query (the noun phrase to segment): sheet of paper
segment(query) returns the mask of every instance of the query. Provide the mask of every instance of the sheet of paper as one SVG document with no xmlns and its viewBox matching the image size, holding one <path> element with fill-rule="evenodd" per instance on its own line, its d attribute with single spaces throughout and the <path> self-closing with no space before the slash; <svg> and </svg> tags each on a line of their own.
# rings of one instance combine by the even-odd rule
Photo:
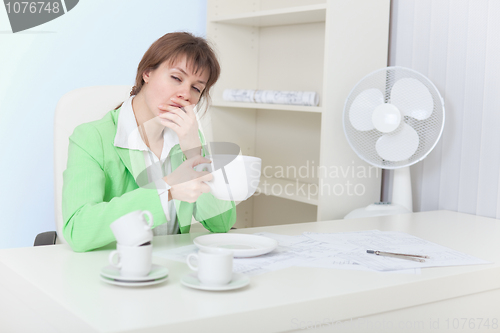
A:
<svg viewBox="0 0 500 333">
<path fill-rule="evenodd" d="M 292 236 L 269 233 L 256 233 L 259 235 L 275 239 L 279 242 L 279 250 L 288 253 L 294 258 L 293 262 L 289 262 L 295 266 L 333 268 L 340 269 L 369 270 L 369 269 L 361 266 L 353 261 L 335 256 L 336 251 L 335 246 L 326 242 L 318 242 L 304 235 Z"/>
<path fill-rule="evenodd" d="M 270 233 L 256 233 L 256 235 L 272 238 L 277 240 L 279 245 L 275 250 L 270 253 L 256 257 L 248 258 L 235 258 L 235 265 L 241 269 L 241 273 L 251 272 L 251 274 L 259 274 L 264 272 L 273 271 L 289 267 L 306 265 L 315 260 L 329 256 L 330 244 L 324 243 L 319 243 L 303 235 L 294 236 L 282 235 Z"/>
<path fill-rule="evenodd" d="M 463 265 L 486 264 L 489 262 L 443 246 L 425 240 L 402 232 L 390 231 L 383 232 L 376 230 L 371 231 L 342 233 L 315 233 L 307 232 L 303 234 L 307 237 L 318 242 L 331 244 L 338 251 L 337 256 L 346 260 L 350 260 L 363 266 L 378 271 L 401 270 L 406 269 L 430 267 Z M 425 259 L 425 262 L 419 262 L 389 257 L 385 257 L 366 253 L 366 250 L 374 250 L 390 252 L 423 255 L 427 255 L 431 259 Z"/>
<path fill-rule="evenodd" d="M 338 255 L 345 247 L 339 247 L 335 244 L 313 240 L 313 242 L 307 240 L 303 237 L 310 238 L 305 235 L 293 236 L 282 235 L 264 232 L 256 234 L 278 240 L 281 249 L 295 254 L 296 259 L 292 266 L 309 267 L 314 267 L 336 269 L 374 271 L 372 268 L 364 266 L 357 262 L 344 256 Z M 420 274 L 420 268 L 412 268 L 395 271 L 391 271 L 394 273 L 407 274 Z M 364 233 L 373 233 L 373 231 L 363 232 Z"/>
</svg>

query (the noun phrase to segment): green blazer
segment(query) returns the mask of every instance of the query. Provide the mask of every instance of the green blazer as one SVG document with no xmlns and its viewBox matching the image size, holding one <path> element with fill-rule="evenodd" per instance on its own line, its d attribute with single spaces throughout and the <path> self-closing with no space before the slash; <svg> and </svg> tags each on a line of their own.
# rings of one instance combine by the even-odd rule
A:
<svg viewBox="0 0 500 333">
<path fill-rule="evenodd" d="M 114 143 L 120 109 L 109 111 L 101 120 L 83 124 L 77 127 L 69 140 L 68 160 L 67 167 L 63 174 L 63 189 L 62 210 L 64 223 L 63 236 L 75 252 L 83 252 L 98 248 L 116 241 L 109 225 L 123 215 L 136 210 L 147 210 L 152 213 L 155 227 L 167 222 L 156 187 L 148 184 L 143 152 L 116 147 Z M 201 195 L 195 203 L 190 203 L 174 200 L 179 226 L 181 233 L 189 233 L 192 216 L 211 232 L 227 232 L 236 222 L 236 211 L 234 202 L 216 199 L 212 194 L 206 193 Z M 176 169 L 186 158 L 177 144 L 170 152 L 172 170 Z M 206 144 L 200 132 L 200 139 L 203 145 Z"/>
</svg>

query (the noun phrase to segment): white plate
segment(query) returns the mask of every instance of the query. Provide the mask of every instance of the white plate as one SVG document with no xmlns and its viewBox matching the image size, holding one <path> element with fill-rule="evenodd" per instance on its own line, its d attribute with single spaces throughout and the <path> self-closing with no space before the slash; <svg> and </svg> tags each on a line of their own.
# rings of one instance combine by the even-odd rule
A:
<svg viewBox="0 0 500 333">
<path fill-rule="evenodd" d="M 250 278 L 242 274 L 233 273 L 233 278 L 228 284 L 221 286 L 210 286 L 202 284 L 198 279 L 197 273 L 191 273 L 186 275 L 181 278 L 181 284 L 185 285 L 185 286 L 193 288 L 202 290 L 215 291 L 220 291 L 231 290 L 241 288 L 249 284 Z"/>
<path fill-rule="evenodd" d="M 254 235 L 240 234 L 219 233 L 217 234 L 211 234 L 200 236 L 194 239 L 194 243 L 198 248 L 208 250 L 215 248 L 222 248 L 232 250 L 234 257 L 252 257 L 268 253 L 272 251 L 277 247 L 278 243 L 276 240 L 266 237 Z"/>
<path fill-rule="evenodd" d="M 167 280 L 167 277 L 162 278 L 160 279 L 149 281 L 138 282 L 134 281 L 123 281 L 114 279 L 110 279 L 100 275 L 101 280 L 107 283 L 114 285 L 129 287 L 139 287 L 153 285 L 161 283 Z"/>
<path fill-rule="evenodd" d="M 150 273 L 146 276 L 142 277 L 134 277 L 120 276 L 120 270 L 110 265 L 106 266 L 102 268 L 100 273 L 102 277 L 114 280 L 118 280 L 120 282 L 149 282 L 167 277 L 169 272 L 167 268 L 163 266 L 152 264 L 152 268 Z"/>
</svg>

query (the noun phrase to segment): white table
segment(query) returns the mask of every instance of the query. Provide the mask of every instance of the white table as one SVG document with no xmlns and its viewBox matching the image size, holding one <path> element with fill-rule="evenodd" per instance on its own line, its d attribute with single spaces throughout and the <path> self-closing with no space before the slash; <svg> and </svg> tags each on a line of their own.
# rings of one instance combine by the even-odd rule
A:
<svg viewBox="0 0 500 333">
<path fill-rule="evenodd" d="M 112 248 L 86 253 L 75 253 L 66 245 L 0 250 L 0 332 L 7 332 L 239 332 L 272 332 L 301 331 L 306 328 L 316 328 L 318 332 L 464 332 L 500 332 L 500 220 L 491 219 L 447 211 L 437 211 L 381 217 L 306 223 L 234 230 L 240 233 L 270 232 L 289 235 L 298 235 L 305 231 L 318 232 L 340 232 L 365 230 L 402 231 L 492 262 L 495 264 L 423 269 L 420 275 L 294 267 L 252 277 L 250 285 L 239 290 L 220 292 L 210 292 L 190 289 L 180 284 L 180 278 L 190 271 L 185 264 L 156 257 L 153 262 L 168 267 L 170 274 L 167 282 L 154 286 L 138 288 L 127 288 L 110 285 L 100 281 L 98 272 L 107 262 L 107 257 Z M 155 250 L 187 245 L 200 233 L 156 237 L 154 243 Z"/>
</svg>

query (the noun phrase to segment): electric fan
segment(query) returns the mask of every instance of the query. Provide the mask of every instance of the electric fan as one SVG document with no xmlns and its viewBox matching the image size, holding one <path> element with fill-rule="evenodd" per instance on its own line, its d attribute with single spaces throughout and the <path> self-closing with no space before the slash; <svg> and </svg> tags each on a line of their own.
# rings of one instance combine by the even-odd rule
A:
<svg viewBox="0 0 500 333">
<path fill-rule="evenodd" d="M 345 218 L 398 214 L 412 212 L 412 203 L 411 184 L 409 166 L 421 161 L 430 153 L 437 143 L 443 130 L 445 117 L 443 100 L 437 89 L 429 79 L 414 70 L 402 67 L 387 67 L 373 72 L 362 79 L 351 91 L 346 101 L 343 113 L 343 125 L 345 134 L 350 146 L 361 159 L 374 166 L 384 169 L 394 169 L 394 175 L 392 195 L 392 201 L 375 203 L 366 207 L 357 209 L 347 214 Z"/>
</svg>

